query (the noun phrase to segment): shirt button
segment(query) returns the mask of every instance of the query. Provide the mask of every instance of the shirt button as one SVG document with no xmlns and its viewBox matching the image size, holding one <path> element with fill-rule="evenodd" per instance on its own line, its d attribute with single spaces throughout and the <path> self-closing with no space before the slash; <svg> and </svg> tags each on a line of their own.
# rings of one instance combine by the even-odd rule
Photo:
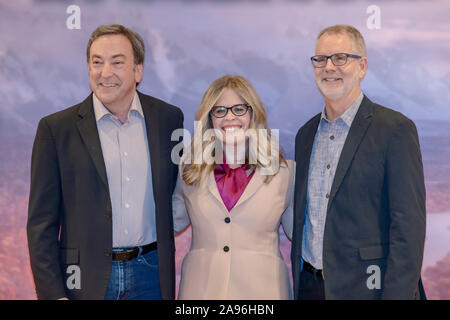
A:
<svg viewBox="0 0 450 320">
<path fill-rule="evenodd" d="M 125 179 L 126 182 L 129 182 L 130 180 L 129 176 L 128 178 L 127 176 Z"/>
<path fill-rule="evenodd" d="M 326 168 L 329 169 L 331 169 L 329 168 L 331 167 L 329 163 Z"/>
<path fill-rule="evenodd" d="M 327 200 L 330 196 L 329 194 L 326 194 L 326 195 Z"/>
<path fill-rule="evenodd" d="M 228 217 L 227 217 L 224 219 L 225 223 L 230 223 L 231 219 Z"/>
<path fill-rule="evenodd" d="M 125 208 L 129 208 L 130 206 L 127 202 L 125 205 Z"/>
<path fill-rule="evenodd" d="M 128 235 L 126 234 L 128 234 L 128 230 L 125 229 L 124 232 L 124 234 Z"/>
<path fill-rule="evenodd" d="M 223 248 L 224 252 L 227 252 L 231 249 L 227 246 L 223 246 L 225 247 Z"/>
<path fill-rule="evenodd" d="M 126 156 L 129 154 L 125 151 L 124 153 L 123 151 L 123 155 Z"/>
<path fill-rule="evenodd" d="M 334 140 L 335 137 L 333 135 L 329 137 L 331 138 L 329 139 Z"/>
</svg>

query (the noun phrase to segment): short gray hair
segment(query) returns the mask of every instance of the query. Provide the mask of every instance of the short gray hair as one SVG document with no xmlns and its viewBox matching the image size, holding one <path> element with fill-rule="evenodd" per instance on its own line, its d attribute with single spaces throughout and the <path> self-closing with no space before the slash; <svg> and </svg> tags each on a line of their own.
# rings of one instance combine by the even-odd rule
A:
<svg viewBox="0 0 450 320">
<path fill-rule="evenodd" d="M 357 53 L 363 56 L 366 56 L 366 48 L 364 39 L 362 35 L 359 30 L 352 26 L 348 25 L 341 24 L 339 25 L 335 25 L 324 29 L 318 34 L 317 41 L 321 36 L 331 34 L 347 34 L 350 38 L 352 40 L 353 46 Z"/>
</svg>

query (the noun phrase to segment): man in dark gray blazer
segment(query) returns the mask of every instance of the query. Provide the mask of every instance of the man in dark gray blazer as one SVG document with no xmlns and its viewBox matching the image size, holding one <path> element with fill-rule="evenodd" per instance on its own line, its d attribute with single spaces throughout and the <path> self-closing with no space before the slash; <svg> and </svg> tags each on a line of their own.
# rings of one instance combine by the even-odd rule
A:
<svg viewBox="0 0 450 320">
<path fill-rule="evenodd" d="M 294 295 L 296 299 L 414 299 L 425 298 L 420 278 L 424 247 L 426 214 L 425 205 L 425 193 L 422 160 L 416 127 L 412 121 L 400 113 L 373 103 L 361 92 L 360 85 L 368 66 L 364 41 L 359 31 L 348 25 L 337 25 L 323 30 L 317 38 L 315 55 L 310 59 L 314 68 L 317 85 L 325 100 L 325 106 L 322 112 L 311 119 L 297 132 L 295 149 L 296 169 L 293 239 L 291 255 L 294 284 Z"/>
<path fill-rule="evenodd" d="M 79 104 L 43 118 L 39 124 L 33 148 L 31 168 L 31 182 L 27 231 L 31 266 L 39 299 L 174 299 L 175 287 L 174 241 L 171 199 L 177 176 L 177 167 L 171 160 L 171 151 L 175 143 L 171 141 L 172 131 L 183 127 L 183 115 L 180 109 L 135 90 L 142 79 L 145 52 L 143 40 L 137 33 L 120 25 L 105 25 L 96 29 L 92 34 L 87 47 L 87 57 L 92 94 Z"/>
</svg>

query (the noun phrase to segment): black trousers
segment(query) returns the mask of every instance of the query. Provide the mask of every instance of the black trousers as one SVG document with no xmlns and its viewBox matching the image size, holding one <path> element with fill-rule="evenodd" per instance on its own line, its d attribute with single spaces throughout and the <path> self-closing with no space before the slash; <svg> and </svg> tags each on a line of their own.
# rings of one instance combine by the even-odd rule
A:
<svg viewBox="0 0 450 320">
<path fill-rule="evenodd" d="M 325 300 L 324 281 L 321 275 L 315 274 L 302 270 L 300 276 L 299 294 L 298 299 L 301 300 Z"/>
<path fill-rule="evenodd" d="M 324 281 L 321 275 L 314 274 L 306 271 L 302 269 L 300 276 L 299 294 L 298 299 L 301 300 L 325 300 Z M 427 300 L 426 296 L 421 279 L 420 278 L 419 285 L 419 289 L 418 293 L 414 299 L 419 300 Z"/>
</svg>

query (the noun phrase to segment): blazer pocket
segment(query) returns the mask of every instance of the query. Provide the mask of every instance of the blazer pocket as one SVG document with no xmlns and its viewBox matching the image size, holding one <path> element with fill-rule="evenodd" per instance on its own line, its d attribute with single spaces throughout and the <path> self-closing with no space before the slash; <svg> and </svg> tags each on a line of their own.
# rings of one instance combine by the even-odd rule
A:
<svg viewBox="0 0 450 320">
<path fill-rule="evenodd" d="M 389 249 L 389 245 L 380 245 L 378 246 L 374 246 L 359 248 L 359 254 L 361 259 L 364 260 L 380 259 L 385 258 L 388 256 Z"/>
<path fill-rule="evenodd" d="M 79 264 L 79 249 L 77 248 L 61 248 L 60 250 L 60 254 L 61 260 L 64 264 Z"/>
</svg>

